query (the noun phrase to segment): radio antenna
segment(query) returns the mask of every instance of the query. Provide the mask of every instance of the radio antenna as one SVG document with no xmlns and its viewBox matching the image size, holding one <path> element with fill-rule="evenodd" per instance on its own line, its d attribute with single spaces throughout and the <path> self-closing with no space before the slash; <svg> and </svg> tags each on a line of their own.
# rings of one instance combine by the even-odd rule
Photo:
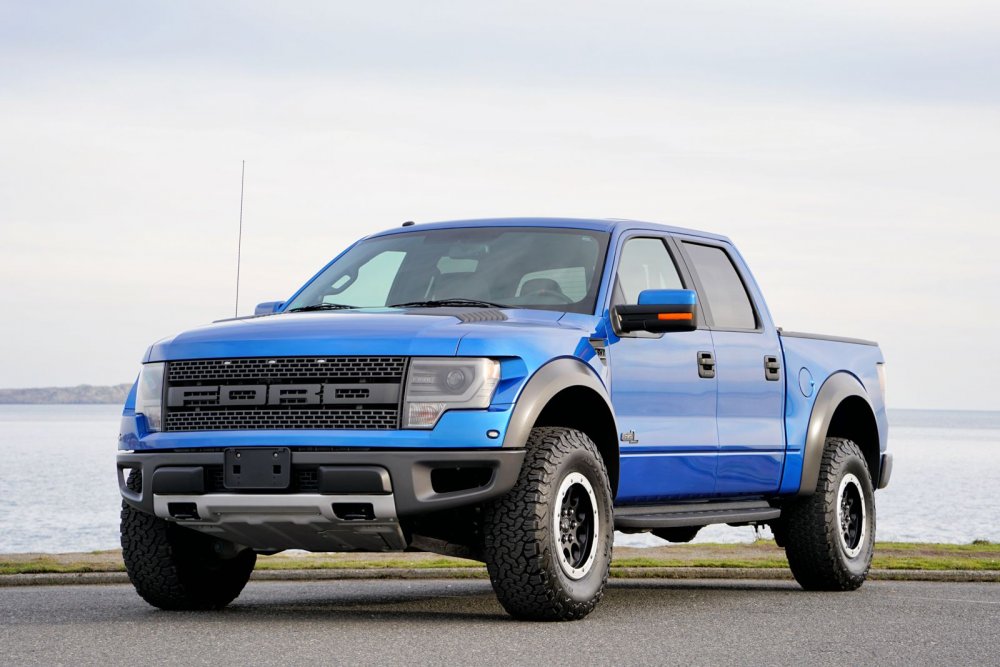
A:
<svg viewBox="0 0 1000 667">
<path fill-rule="evenodd" d="M 239 295 L 240 272 L 241 258 L 242 230 L 243 209 L 244 195 L 245 169 L 245 161 L 243 159 L 241 169 L 241 181 L 240 196 L 238 241 L 237 256 L 236 291 L 234 317 L 238 317 Z"/>
</svg>

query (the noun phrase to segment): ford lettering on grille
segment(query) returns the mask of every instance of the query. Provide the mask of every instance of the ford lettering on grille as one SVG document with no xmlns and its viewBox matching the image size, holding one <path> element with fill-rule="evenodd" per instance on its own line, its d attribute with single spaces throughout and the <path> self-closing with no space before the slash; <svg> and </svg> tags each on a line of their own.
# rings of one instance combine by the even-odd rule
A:
<svg viewBox="0 0 1000 667">
<path fill-rule="evenodd" d="M 394 429 L 399 427 L 399 414 L 406 357 L 330 357 L 322 358 L 229 359 L 178 361 L 168 363 L 165 399 L 165 431 L 272 429 Z"/>
</svg>

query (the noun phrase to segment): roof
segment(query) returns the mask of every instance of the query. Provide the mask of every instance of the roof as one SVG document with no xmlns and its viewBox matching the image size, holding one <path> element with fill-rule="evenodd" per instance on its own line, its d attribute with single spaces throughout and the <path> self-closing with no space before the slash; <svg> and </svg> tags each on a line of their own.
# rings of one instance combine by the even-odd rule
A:
<svg viewBox="0 0 1000 667">
<path fill-rule="evenodd" d="M 389 229 L 372 235 L 372 237 L 432 229 L 470 228 L 481 227 L 541 227 L 575 229 L 584 229 L 611 233 L 617 230 L 635 229 L 674 233 L 721 240 L 728 240 L 723 236 L 701 231 L 649 222 L 624 219 L 558 218 L 552 217 L 520 217 L 518 218 L 495 218 L 447 221 L 424 223 Z"/>
</svg>

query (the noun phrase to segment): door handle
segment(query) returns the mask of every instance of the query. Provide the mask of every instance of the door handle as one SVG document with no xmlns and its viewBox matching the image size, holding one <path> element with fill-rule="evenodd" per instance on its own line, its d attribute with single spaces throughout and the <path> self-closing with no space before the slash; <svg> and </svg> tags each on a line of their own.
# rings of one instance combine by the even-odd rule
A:
<svg viewBox="0 0 1000 667">
<path fill-rule="evenodd" d="M 715 362 L 713 353 L 709 352 L 699 351 L 697 354 L 697 360 L 699 376 L 701 378 L 714 378 L 716 373 L 715 368 L 716 362 Z"/>
<path fill-rule="evenodd" d="M 764 357 L 764 369 L 765 379 L 768 381 L 776 381 L 780 380 L 780 363 L 777 356 L 768 355 Z"/>
</svg>

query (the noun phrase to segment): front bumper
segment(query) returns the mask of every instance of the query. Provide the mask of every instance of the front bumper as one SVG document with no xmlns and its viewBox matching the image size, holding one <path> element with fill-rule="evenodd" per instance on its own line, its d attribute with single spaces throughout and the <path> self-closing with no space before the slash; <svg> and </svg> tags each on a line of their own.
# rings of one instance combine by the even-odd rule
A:
<svg viewBox="0 0 1000 667">
<path fill-rule="evenodd" d="M 408 544 L 400 527 L 400 518 L 481 503 L 501 496 L 515 485 L 526 450 L 495 448 L 491 450 L 291 451 L 291 468 L 318 469 L 322 484 L 306 493 L 295 489 L 249 493 L 208 485 L 209 471 L 220 470 L 225 462 L 225 451 L 119 452 L 117 459 L 119 488 L 124 501 L 142 511 L 259 550 L 305 549 L 313 551 L 380 551 L 404 549 Z M 131 469 L 141 472 L 141 485 L 133 490 L 126 482 Z"/>
</svg>

